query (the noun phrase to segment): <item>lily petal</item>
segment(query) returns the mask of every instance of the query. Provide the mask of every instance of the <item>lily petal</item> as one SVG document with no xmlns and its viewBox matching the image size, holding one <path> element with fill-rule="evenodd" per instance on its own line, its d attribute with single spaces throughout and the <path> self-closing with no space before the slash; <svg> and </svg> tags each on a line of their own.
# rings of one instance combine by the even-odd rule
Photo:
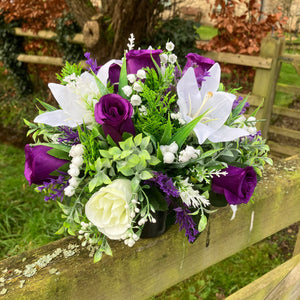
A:
<svg viewBox="0 0 300 300">
<path fill-rule="evenodd" d="M 190 67 L 179 81 L 177 87 L 178 99 L 177 103 L 179 107 L 181 113 L 186 122 L 187 121 L 186 116 L 194 116 L 198 109 L 201 105 L 202 101 L 201 102 L 201 97 L 198 86 L 194 71 L 192 67 Z"/>
<path fill-rule="evenodd" d="M 49 125 L 54 127 L 58 126 L 62 126 L 75 127 L 79 124 L 82 124 L 82 117 L 81 119 L 81 123 L 80 120 L 76 120 L 73 118 L 71 119 L 69 114 L 66 114 L 65 111 L 61 110 L 57 110 L 50 112 L 46 112 L 37 116 L 34 120 L 35 123 L 41 123 Z"/>
<path fill-rule="evenodd" d="M 205 77 L 205 79 L 202 83 L 202 86 L 200 91 L 202 99 L 205 97 L 205 93 L 208 92 L 215 92 L 218 90 L 220 82 L 221 72 L 220 65 L 217 63 L 216 63 L 207 71 L 209 72 L 209 76 Z"/>
<path fill-rule="evenodd" d="M 250 134 L 247 130 L 240 128 L 232 128 L 224 125 L 218 130 L 209 136 L 209 140 L 212 142 L 216 143 L 219 142 L 223 142 L 232 141 L 244 136 L 248 136 Z"/>
</svg>

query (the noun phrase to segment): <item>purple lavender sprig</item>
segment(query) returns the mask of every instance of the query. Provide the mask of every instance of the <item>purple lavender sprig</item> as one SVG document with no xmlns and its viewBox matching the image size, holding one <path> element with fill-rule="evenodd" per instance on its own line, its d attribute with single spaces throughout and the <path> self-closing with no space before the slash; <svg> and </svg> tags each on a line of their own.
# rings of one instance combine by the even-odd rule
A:
<svg viewBox="0 0 300 300">
<path fill-rule="evenodd" d="M 58 178 L 54 179 L 50 179 L 50 181 L 48 182 L 43 182 L 43 185 L 38 187 L 37 189 L 38 191 L 49 190 L 49 192 L 48 196 L 45 196 L 44 199 L 46 202 L 50 200 L 60 200 L 61 203 L 63 201 L 64 193 L 64 189 L 69 185 L 68 181 L 64 175 L 60 175 Z"/>
<path fill-rule="evenodd" d="M 176 214 L 176 219 L 175 223 L 180 224 L 180 231 L 185 228 L 185 234 L 188 238 L 189 242 L 194 242 L 199 232 L 196 228 L 196 224 L 193 219 L 187 206 L 183 202 L 180 207 L 174 199 L 181 197 L 179 191 L 174 184 L 171 178 L 165 174 L 157 172 L 153 172 L 155 176 L 152 178 L 145 181 L 144 183 L 153 186 L 153 185 L 160 189 L 165 195 L 165 198 L 169 208 L 173 209 Z"/>
<path fill-rule="evenodd" d="M 58 138 L 58 142 L 61 144 L 64 143 L 68 144 L 73 145 L 79 144 L 80 142 L 78 131 L 73 131 L 73 129 L 69 127 L 65 126 L 61 126 L 57 128 L 62 132 L 62 136 Z"/>
<path fill-rule="evenodd" d="M 196 224 L 190 214 L 191 213 L 187 206 L 183 203 L 182 207 L 178 207 L 173 210 L 176 212 L 176 219 L 175 223 L 179 224 L 179 230 L 185 229 L 185 235 L 190 243 L 194 242 L 199 232 L 196 228 Z"/>
<path fill-rule="evenodd" d="M 88 71 L 91 71 L 95 73 L 96 75 L 97 73 L 100 68 L 101 67 L 97 65 L 97 63 L 96 59 L 92 59 L 90 55 L 90 52 L 86 52 L 84 55 L 87 60 L 84 62 L 88 65 L 89 65 Z"/>
</svg>

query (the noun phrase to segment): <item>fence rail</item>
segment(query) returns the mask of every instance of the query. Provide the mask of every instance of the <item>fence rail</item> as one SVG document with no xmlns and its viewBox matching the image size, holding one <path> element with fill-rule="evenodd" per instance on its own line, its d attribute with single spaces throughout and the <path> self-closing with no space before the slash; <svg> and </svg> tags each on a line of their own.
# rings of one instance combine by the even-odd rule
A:
<svg viewBox="0 0 300 300">
<path fill-rule="evenodd" d="M 235 219 L 230 221 L 231 211 L 229 207 L 221 209 L 210 217 L 208 227 L 200 236 L 194 244 L 189 244 L 183 232 L 179 232 L 177 225 L 172 226 L 165 234 L 157 238 L 138 241 L 132 249 L 119 242 L 113 240 L 111 244 L 113 257 L 104 256 L 99 263 L 93 264 L 92 259 L 88 255 L 88 251 L 78 246 L 76 238 L 70 237 L 54 242 L 40 248 L 0 261 L 0 270 L 4 287 L 7 291 L 4 299 L 78 299 L 82 300 L 87 299 L 124 299 L 139 300 L 148 298 L 216 263 L 286 227 L 299 221 L 300 202 L 298 197 L 300 192 L 300 159 L 294 159 L 289 161 L 281 161 L 277 166 L 267 168 L 263 180 L 258 184 L 254 199 L 254 204 L 240 206 Z M 59 250 L 62 253 L 38 268 L 37 272 L 31 277 L 25 277 L 23 271 L 34 263 L 46 260 Z M 74 255 L 63 255 L 72 251 Z"/>
</svg>

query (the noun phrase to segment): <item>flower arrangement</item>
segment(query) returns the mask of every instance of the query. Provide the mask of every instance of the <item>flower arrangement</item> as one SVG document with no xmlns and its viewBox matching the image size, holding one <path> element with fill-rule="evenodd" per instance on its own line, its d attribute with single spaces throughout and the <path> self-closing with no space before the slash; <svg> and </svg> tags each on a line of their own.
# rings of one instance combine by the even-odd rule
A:
<svg viewBox="0 0 300 300">
<path fill-rule="evenodd" d="M 108 240 L 120 240 L 131 247 L 142 237 L 147 227 L 155 226 L 162 218 L 179 225 L 179 230 L 184 230 L 189 242 L 193 243 L 206 226 L 209 214 L 215 211 L 214 207 L 230 205 L 235 212 L 236 206 L 249 201 L 262 174 L 264 163 L 273 163 L 267 156 L 268 148 L 255 126 L 257 109 L 247 119 L 244 114 L 248 105 L 247 100 L 235 96 L 236 90 L 226 91 L 220 80 L 221 71 L 218 63 L 194 53 L 188 53 L 186 65 L 182 68 L 178 65 L 173 42 L 168 42 L 164 51 L 160 49 L 134 50 L 134 38 L 132 34 L 122 60 L 111 60 L 101 67 L 86 53 L 88 70 L 84 71 L 80 65 L 66 63 L 58 77 L 60 84 L 50 83 L 49 88 L 59 105 L 59 109 L 39 100 L 43 108 L 33 122 L 25 121 L 36 144 L 25 145 L 25 176 L 29 183 L 39 185 L 35 190 L 46 193 L 45 200 L 55 199 L 62 211 L 63 225 L 56 233 L 77 235 L 83 246 L 87 246 L 96 261 L 101 259 L 103 252 L 112 255 Z"/>
</svg>

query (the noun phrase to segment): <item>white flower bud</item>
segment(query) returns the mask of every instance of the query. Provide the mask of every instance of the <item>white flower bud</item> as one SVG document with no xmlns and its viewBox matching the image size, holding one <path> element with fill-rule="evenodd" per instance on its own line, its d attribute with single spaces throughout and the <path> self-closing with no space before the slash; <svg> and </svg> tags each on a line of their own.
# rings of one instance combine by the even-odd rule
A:
<svg viewBox="0 0 300 300">
<path fill-rule="evenodd" d="M 134 74 L 129 74 L 128 73 L 127 78 L 130 83 L 134 83 L 136 80 L 136 75 Z"/>
<path fill-rule="evenodd" d="M 78 167 L 82 166 L 82 165 L 84 161 L 82 156 L 75 156 L 74 158 L 73 156 L 71 163 L 72 161 L 72 164 Z"/>
<path fill-rule="evenodd" d="M 136 81 L 133 85 L 133 90 L 135 90 L 137 92 L 142 92 L 143 88 L 141 85 L 141 83 L 137 82 Z"/>
<path fill-rule="evenodd" d="M 131 87 L 127 85 L 128 86 L 124 86 L 122 89 L 126 96 L 129 97 L 132 93 L 132 87 Z"/>
<path fill-rule="evenodd" d="M 133 95 L 130 100 L 130 101 L 133 107 L 134 106 L 139 106 L 142 102 L 141 97 L 138 95 Z"/>
<path fill-rule="evenodd" d="M 256 127 L 249 127 L 248 126 L 247 131 L 252 135 L 257 133 L 257 131 Z"/>
<path fill-rule="evenodd" d="M 168 147 L 169 152 L 171 152 L 175 154 L 175 152 L 176 154 L 178 150 L 178 146 L 176 142 L 172 142 Z"/>
<path fill-rule="evenodd" d="M 249 122 L 255 122 L 256 120 L 257 119 L 253 116 L 251 116 L 246 120 Z"/>
<path fill-rule="evenodd" d="M 69 185 L 75 188 L 78 187 L 79 183 L 79 180 L 75 177 L 71 177 L 69 180 Z"/>
<path fill-rule="evenodd" d="M 169 164 L 173 163 L 175 159 L 175 155 L 174 154 L 170 152 L 167 152 L 163 154 L 163 157 L 164 163 Z"/>
<path fill-rule="evenodd" d="M 161 64 L 166 64 L 168 61 L 168 55 L 164 53 L 160 55 L 160 60 Z"/>
<path fill-rule="evenodd" d="M 78 167 L 72 164 L 71 163 L 69 167 L 68 174 L 72 177 L 76 177 L 78 176 L 80 172 Z"/>
<path fill-rule="evenodd" d="M 170 56 L 169 54 L 169 61 L 171 64 L 175 64 L 177 60 L 177 56 L 175 54 L 171 54 Z"/>
<path fill-rule="evenodd" d="M 64 190 L 64 194 L 69 197 L 71 197 L 75 194 L 75 190 L 74 187 L 69 185 L 70 186 L 67 186 Z"/>
<path fill-rule="evenodd" d="M 175 46 L 172 42 L 167 42 L 166 45 L 166 49 L 169 51 L 173 51 Z"/>
<path fill-rule="evenodd" d="M 128 241 L 128 244 L 126 244 L 130 247 L 132 247 L 135 243 L 135 241 L 134 240 L 130 238 Z"/>
<path fill-rule="evenodd" d="M 70 150 L 69 155 L 69 156 L 73 157 L 78 156 L 82 156 L 84 153 L 84 146 L 81 144 L 76 144 L 78 145 L 73 145 Z"/>
<path fill-rule="evenodd" d="M 137 77 L 141 79 L 146 79 L 146 74 L 145 70 L 141 69 L 137 71 Z"/>
</svg>

